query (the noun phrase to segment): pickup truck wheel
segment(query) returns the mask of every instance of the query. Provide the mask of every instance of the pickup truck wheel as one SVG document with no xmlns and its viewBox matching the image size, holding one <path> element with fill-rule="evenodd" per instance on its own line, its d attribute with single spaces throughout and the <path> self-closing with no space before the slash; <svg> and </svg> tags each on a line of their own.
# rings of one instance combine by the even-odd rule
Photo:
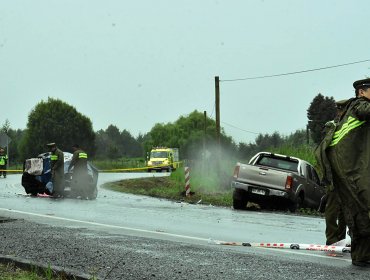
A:
<svg viewBox="0 0 370 280">
<path fill-rule="evenodd" d="M 234 198 L 233 203 L 233 208 L 236 210 L 242 210 L 246 209 L 246 203 L 245 203 L 241 200 L 235 200 Z"/>
<path fill-rule="evenodd" d="M 235 210 L 241 210 L 246 209 L 246 205 L 248 205 L 241 200 L 235 200 L 234 198 L 233 202 L 233 206 Z"/>
<path fill-rule="evenodd" d="M 246 197 L 245 192 L 244 190 L 235 189 L 233 193 L 233 208 L 236 210 L 242 210 L 246 209 L 247 202 L 248 202 Z"/>
<path fill-rule="evenodd" d="M 296 205 L 297 203 L 297 209 L 303 208 L 304 204 L 304 198 L 302 194 L 302 196 L 300 195 L 297 199 Z"/>
<path fill-rule="evenodd" d="M 303 198 L 301 195 L 297 197 L 296 201 L 291 203 L 288 208 L 290 212 L 296 212 L 296 210 L 302 208 L 303 206 Z"/>
</svg>

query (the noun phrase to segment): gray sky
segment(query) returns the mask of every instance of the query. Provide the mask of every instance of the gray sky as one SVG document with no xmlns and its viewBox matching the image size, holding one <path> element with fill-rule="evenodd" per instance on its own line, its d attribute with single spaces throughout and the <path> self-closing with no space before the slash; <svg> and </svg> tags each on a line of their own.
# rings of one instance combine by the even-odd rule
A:
<svg viewBox="0 0 370 280">
<path fill-rule="evenodd" d="M 318 0 L 158 0 L 112 1 L 82 0 L 59 1 L 53 0 L 0 0 L 0 93 L 1 103 L 0 126 L 8 119 L 13 129 L 26 128 L 28 115 L 37 103 L 50 97 L 57 98 L 75 107 L 78 111 L 91 119 L 94 130 L 105 129 L 111 124 L 115 125 L 121 130 L 126 129 L 135 137 L 140 133 L 146 133 L 157 123 L 174 122 L 181 116 L 197 110 L 215 118 L 214 103 L 215 98 L 214 77 L 219 76 L 221 80 L 221 125 L 236 142 L 253 142 L 257 133 L 272 133 L 276 131 L 286 136 L 296 130 L 305 128 L 307 121 L 307 110 L 313 98 L 319 93 L 339 100 L 354 96 L 352 82 L 369 76 L 370 62 L 293 75 L 269 78 L 228 82 L 222 80 L 239 79 L 293 72 L 337 65 L 370 59 L 369 13 L 370 1 Z"/>
</svg>

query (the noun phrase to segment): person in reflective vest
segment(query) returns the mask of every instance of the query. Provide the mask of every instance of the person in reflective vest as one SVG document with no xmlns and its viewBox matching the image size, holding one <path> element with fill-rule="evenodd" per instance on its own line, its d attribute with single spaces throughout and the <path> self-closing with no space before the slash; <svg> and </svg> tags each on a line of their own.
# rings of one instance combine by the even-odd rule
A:
<svg viewBox="0 0 370 280">
<path fill-rule="evenodd" d="M 324 138 L 318 146 L 315 151 L 315 155 L 317 160 L 318 168 L 320 169 L 322 177 L 321 182 L 326 182 L 326 193 L 324 201 L 324 206 L 326 227 L 325 231 L 326 239 L 326 245 L 330 245 L 346 238 L 346 223 L 342 207 L 342 204 L 337 191 L 332 182 L 328 180 L 329 175 L 324 173 L 326 168 L 322 168 L 320 159 L 322 150 L 321 147 L 331 142 L 338 122 L 343 113 L 348 100 L 342 100 L 336 102 L 337 112 L 335 119 L 326 123 L 324 129 Z"/>
<path fill-rule="evenodd" d="M 8 157 L 4 149 L 2 148 L 0 148 L 0 178 L 2 174 L 4 178 L 6 178 L 7 172 L 6 173 L 7 165 Z"/>
<path fill-rule="evenodd" d="M 349 99 L 345 107 L 343 115 L 339 119 L 331 139 L 322 148 L 322 163 L 327 171 L 326 173 L 330 175 L 328 179 L 332 182 L 337 191 L 342 204 L 346 222 L 349 228 L 349 232 L 351 239 L 351 256 L 353 265 L 370 268 L 370 163 L 370 78 L 362 80 L 358 80 L 353 83 L 355 90 L 356 97 Z"/>
<path fill-rule="evenodd" d="M 53 190 L 51 194 L 55 197 L 59 197 L 63 196 L 64 192 L 64 156 L 63 152 L 59 149 L 57 148 L 56 143 L 48 143 L 47 146 L 48 147 L 50 152 L 51 168 L 51 173 L 52 175 L 51 179 L 53 184 Z"/>
<path fill-rule="evenodd" d="M 88 154 L 82 150 L 78 144 L 72 145 L 73 152 L 73 156 L 68 169 L 69 174 L 72 171 L 71 189 L 72 195 L 81 198 L 87 198 L 87 196 L 89 185 L 89 179 L 87 166 Z"/>
</svg>

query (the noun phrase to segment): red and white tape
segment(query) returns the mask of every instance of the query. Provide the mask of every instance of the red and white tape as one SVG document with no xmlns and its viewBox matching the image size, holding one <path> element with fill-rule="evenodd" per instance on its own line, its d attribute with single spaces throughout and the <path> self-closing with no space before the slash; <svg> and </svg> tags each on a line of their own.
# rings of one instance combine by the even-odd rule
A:
<svg viewBox="0 0 370 280">
<path fill-rule="evenodd" d="M 351 247 L 343 246 L 324 245 L 314 244 L 287 243 L 260 243 L 238 242 L 230 242 L 217 240 L 209 239 L 208 243 L 212 244 L 221 245 L 241 246 L 252 247 L 274 248 L 281 249 L 291 249 L 300 250 L 321 251 L 335 253 L 351 253 Z"/>
</svg>

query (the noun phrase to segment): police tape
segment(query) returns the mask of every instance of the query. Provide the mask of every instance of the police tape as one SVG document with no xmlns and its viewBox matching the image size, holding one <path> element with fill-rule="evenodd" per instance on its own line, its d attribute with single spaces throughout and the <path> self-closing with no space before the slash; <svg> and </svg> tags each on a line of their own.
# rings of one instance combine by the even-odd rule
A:
<svg viewBox="0 0 370 280">
<path fill-rule="evenodd" d="M 125 172 L 136 171 L 152 169 L 154 168 L 143 167 L 139 167 L 141 168 L 130 168 L 112 169 L 102 170 L 98 170 L 98 172 L 103 172 L 101 173 L 108 172 L 113 172 L 111 173 L 118 172 Z M 4 169 L 0 169 L 0 172 L 8 172 L 21 173 L 25 172 L 22 170 L 18 170 Z"/>
<path fill-rule="evenodd" d="M 142 167 L 138 168 L 130 168 L 112 169 L 102 170 L 98 170 L 99 174 L 101 171 L 101 173 L 108 172 L 106 173 L 112 172 L 110 173 L 118 172 L 122 172 L 139 171 L 144 171 L 149 169 L 154 170 L 154 168 L 152 167 Z M 0 169 L 0 172 L 8 172 L 19 173 L 23 173 L 23 170 L 22 170 Z M 158 167 L 157 165 L 156 168 Z"/>
<path fill-rule="evenodd" d="M 23 170 L 19 170 L 5 169 L 0 169 L 0 172 L 23 172 Z"/>
<path fill-rule="evenodd" d="M 98 172 L 103 172 L 101 173 L 108 172 L 106 173 L 122 172 L 126 172 L 152 170 L 159 170 L 163 168 L 161 167 L 168 167 L 168 164 L 162 164 L 164 165 L 145 166 L 147 167 L 124 168 L 110 169 L 102 170 L 98 170 Z M 23 170 L 9 169 L 0 169 L 0 172 L 6 172 L 23 173 Z M 180 161 L 178 162 L 174 162 L 174 166 L 176 166 L 176 168 L 181 167 L 183 163 L 184 162 Z"/>
<path fill-rule="evenodd" d="M 123 172 L 141 171 L 145 171 L 160 170 L 171 169 L 168 164 L 160 164 L 162 165 L 157 165 L 141 167 L 131 168 L 124 168 L 112 169 L 98 170 L 98 171 L 103 173 L 108 172 L 106 173 Z M 177 168 L 181 167 L 183 164 L 182 160 L 178 162 L 174 162 L 174 166 Z"/>
<path fill-rule="evenodd" d="M 102 173 L 106 172 L 108 173 L 110 172 L 114 173 L 115 172 L 126 172 L 135 171 L 148 170 L 148 167 L 139 167 L 137 168 L 127 168 L 113 169 L 99 170 L 97 171 Z"/>
<path fill-rule="evenodd" d="M 351 247 L 343 246 L 324 245 L 314 244 L 287 243 L 260 243 L 238 242 L 230 242 L 217 240 L 209 239 L 208 244 L 225 245 L 237 246 L 254 247 L 271 248 L 282 249 L 304 250 L 315 251 L 322 251 L 332 253 L 351 253 Z"/>
</svg>

